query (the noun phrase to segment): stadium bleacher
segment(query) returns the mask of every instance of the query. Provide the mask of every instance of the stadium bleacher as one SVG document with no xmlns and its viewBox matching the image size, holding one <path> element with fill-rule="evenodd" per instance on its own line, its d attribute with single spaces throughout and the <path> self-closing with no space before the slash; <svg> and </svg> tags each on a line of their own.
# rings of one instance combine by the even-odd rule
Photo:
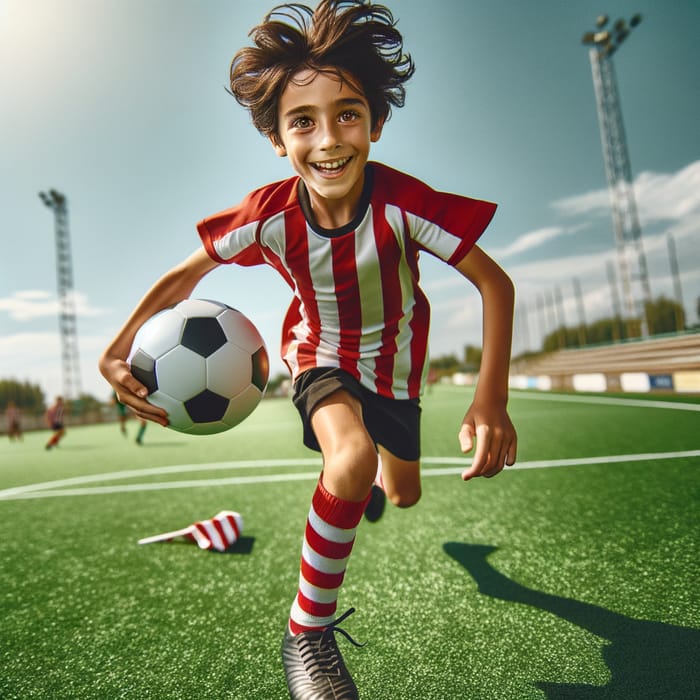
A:
<svg viewBox="0 0 700 700">
<path fill-rule="evenodd" d="M 624 342 L 578 349 L 560 350 L 526 359 L 514 360 L 511 366 L 511 387 L 524 388 L 605 391 L 670 391 L 700 393 L 700 332 L 688 334 L 629 340 Z"/>
</svg>

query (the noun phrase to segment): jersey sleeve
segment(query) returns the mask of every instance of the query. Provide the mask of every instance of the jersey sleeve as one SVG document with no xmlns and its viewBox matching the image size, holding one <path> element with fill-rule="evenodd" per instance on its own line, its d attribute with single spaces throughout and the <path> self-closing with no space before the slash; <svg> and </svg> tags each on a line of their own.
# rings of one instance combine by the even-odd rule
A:
<svg viewBox="0 0 700 700">
<path fill-rule="evenodd" d="M 497 207 L 495 203 L 435 190 L 416 178 L 388 169 L 384 166 L 393 191 L 393 199 L 398 203 L 405 216 L 410 237 L 422 248 L 442 259 L 451 265 L 457 264 L 469 251 L 484 232 L 494 215 Z"/>
<path fill-rule="evenodd" d="M 237 205 L 205 218 L 198 222 L 196 227 L 202 243 L 210 257 L 217 262 L 226 264 L 233 263 L 246 266 L 263 264 L 267 262 L 264 252 L 259 240 L 259 229 L 263 223 L 286 208 L 294 204 L 293 196 L 295 189 L 293 179 L 266 186 L 249 194 Z"/>
<path fill-rule="evenodd" d="M 407 212 L 410 235 L 420 246 L 450 264 L 455 265 L 466 256 L 486 229 L 496 211 L 496 205 L 493 203 L 445 193 L 436 193 L 435 204 L 430 203 L 414 212 Z"/>
</svg>

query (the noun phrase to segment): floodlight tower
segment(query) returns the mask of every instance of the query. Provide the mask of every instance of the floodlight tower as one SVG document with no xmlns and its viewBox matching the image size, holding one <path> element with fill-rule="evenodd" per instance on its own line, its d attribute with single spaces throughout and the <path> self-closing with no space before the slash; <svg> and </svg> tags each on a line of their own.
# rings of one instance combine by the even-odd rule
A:
<svg viewBox="0 0 700 700">
<path fill-rule="evenodd" d="M 596 23 L 596 31 L 586 32 L 581 39 L 583 43 L 590 46 L 589 55 L 592 70 L 606 174 L 611 201 L 613 224 L 625 310 L 629 318 L 639 319 L 641 332 L 644 337 L 650 332 L 646 311 L 647 305 L 652 299 L 638 213 L 634 194 L 630 164 L 612 56 L 629 35 L 632 29 L 641 22 L 641 15 L 635 14 L 630 20 L 629 25 L 622 19 L 617 20 L 608 30 L 608 15 L 598 16 Z M 641 296 L 632 289 L 635 282 L 641 286 Z"/>
<path fill-rule="evenodd" d="M 56 265 L 59 302 L 59 323 L 62 347 L 63 393 L 66 399 L 78 399 L 81 395 L 80 366 L 79 361 L 75 301 L 73 293 L 73 281 L 72 260 L 68 220 L 67 201 L 65 196 L 52 188 L 48 193 L 41 191 L 39 196 L 43 203 L 54 212 L 55 226 Z"/>
</svg>

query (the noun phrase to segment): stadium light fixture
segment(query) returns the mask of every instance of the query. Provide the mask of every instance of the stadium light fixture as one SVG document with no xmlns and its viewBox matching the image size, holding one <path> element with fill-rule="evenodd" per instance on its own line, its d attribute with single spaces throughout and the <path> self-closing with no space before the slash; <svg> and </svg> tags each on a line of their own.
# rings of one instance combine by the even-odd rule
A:
<svg viewBox="0 0 700 700">
<path fill-rule="evenodd" d="M 582 37 L 582 44 L 593 46 L 600 52 L 601 57 L 607 57 L 612 56 L 627 38 L 633 28 L 639 25 L 642 20 L 642 15 L 637 13 L 630 19 L 629 24 L 623 19 L 619 19 L 614 22 L 611 29 L 602 30 L 608 25 L 609 19 L 607 15 L 600 15 L 595 22 L 598 32 L 585 32 Z"/>
</svg>

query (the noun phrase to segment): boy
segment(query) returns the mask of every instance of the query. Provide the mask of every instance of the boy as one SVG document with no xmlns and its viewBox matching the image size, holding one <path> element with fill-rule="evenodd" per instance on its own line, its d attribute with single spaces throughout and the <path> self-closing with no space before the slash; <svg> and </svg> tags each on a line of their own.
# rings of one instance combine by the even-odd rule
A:
<svg viewBox="0 0 700 700">
<path fill-rule="evenodd" d="M 392 106 L 404 106 L 404 86 L 415 70 L 388 8 L 361 0 L 322 0 L 315 10 L 296 4 L 277 7 L 251 33 L 254 46 L 242 48 L 231 63 L 231 93 L 247 108 L 257 129 L 268 137 L 277 155 L 288 158 L 297 176 L 254 191 L 239 204 L 197 224 L 203 246 L 152 286 L 102 357 L 99 366 L 122 400 L 142 417 L 167 425 L 166 413 L 146 402 L 146 389 L 129 373 L 125 358 L 136 330 L 153 313 L 190 295 L 201 278 L 219 264 L 270 264 L 288 281 L 294 295 L 283 326 L 282 355 L 294 378 L 294 402 L 302 418 L 305 444 L 321 452 L 324 466 L 314 493 L 304 535 L 298 590 L 283 637 L 282 656 L 291 698 L 358 698 L 356 687 L 344 664 L 333 635 L 344 616 L 335 620 L 337 600 L 359 521 L 374 492 L 373 520 L 381 513 L 384 494 L 398 507 L 412 506 L 420 499 L 419 398 L 427 367 L 429 304 L 418 284 L 418 254 L 424 249 L 452 265 L 477 287 L 483 299 L 483 356 L 479 385 L 457 436 L 463 453 L 470 452 L 477 437 L 475 456 L 462 477 L 493 476 L 516 459 L 516 435 L 506 409 L 514 291 L 508 276 L 474 244 L 494 215 L 494 204 L 434 191 L 419 181 L 368 159 L 370 145 L 379 139 Z"/>
<path fill-rule="evenodd" d="M 7 425 L 8 436 L 11 441 L 18 440 L 22 441 L 21 418 L 20 409 L 13 400 L 7 402 L 5 414 Z"/>
<path fill-rule="evenodd" d="M 48 408 L 45 415 L 46 421 L 53 432 L 45 447 L 47 451 L 57 446 L 62 438 L 65 434 L 64 421 L 65 404 L 62 397 L 58 396 L 53 405 Z"/>
</svg>

